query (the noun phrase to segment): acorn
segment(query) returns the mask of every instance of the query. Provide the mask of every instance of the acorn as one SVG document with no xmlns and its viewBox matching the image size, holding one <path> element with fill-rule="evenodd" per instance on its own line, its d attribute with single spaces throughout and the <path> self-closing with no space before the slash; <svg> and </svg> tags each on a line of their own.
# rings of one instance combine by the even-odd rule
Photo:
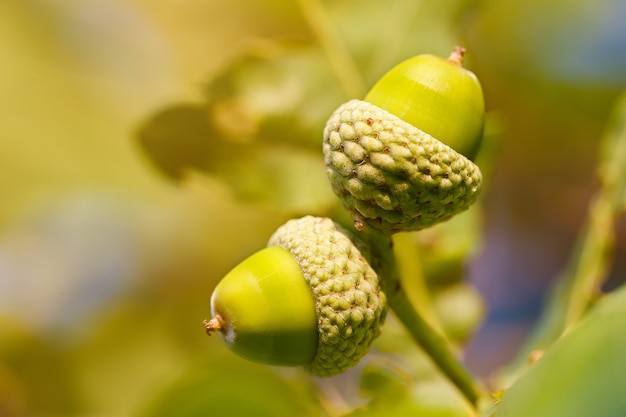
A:
<svg viewBox="0 0 626 417">
<path fill-rule="evenodd" d="M 219 282 L 211 297 L 212 319 L 203 323 L 208 333 L 219 332 L 227 346 L 234 352 L 251 360 L 271 365 L 302 366 L 314 375 L 324 377 L 338 374 L 356 365 L 368 351 L 373 340 L 378 336 L 386 314 L 386 297 L 380 287 L 378 276 L 370 265 L 368 248 L 349 232 L 328 218 L 307 216 L 302 218 L 288 221 L 273 234 L 268 243 L 268 247 L 254 254 L 240 263 Z"/>
<path fill-rule="evenodd" d="M 472 156 L 482 136 L 485 109 L 482 89 L 476 75 L 461 66 L 465 49 L 457 47 L 448 59 L 430 55 L 419 55 L 397 65 L 379 80 L 363 100 L 352 100 L 340 106 L 331 116 L 324 130 L 323 149 L 327 173 L 333 189 L 350 212 L 358 230 L 369 227 L 387 234 L 423 229 L 446 220 L 470 207 L 476 200 L 480 192 L 482 177 L 480 170 L 468 157 Z"/>
</svg>

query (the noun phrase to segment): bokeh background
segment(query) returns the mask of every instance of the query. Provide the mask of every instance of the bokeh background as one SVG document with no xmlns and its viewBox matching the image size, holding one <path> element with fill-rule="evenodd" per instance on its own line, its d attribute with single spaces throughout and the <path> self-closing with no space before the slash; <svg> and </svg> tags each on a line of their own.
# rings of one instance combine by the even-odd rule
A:
<svg viewBox="0 0 626 417">
<path fill-rule="evenodd" d="M 620 0 L 438 0 L 332 0 L 186 0 L 157 2 L 145 0 L 3 0 L 0 6 L 0 417 L 45 416 L 222 415 L 338 415 L 355 405 L 344 380 L 311 381 L 294 370 L 276 370 L 242 361 L 227 352 L 218 338 L 206 338 L 200 323 L 209 313 L 209 296 L 216 282 L 235 264 L 263 246 L 274 229 L 288 218 L 307 214 L 343 216 L 326 182 L 319 141 L 326 116 L 347 99 L 362 96 L 378 77 L 400 60 L 422 52 L 446 55 L 458 43 L 468 48 L 466 64 L 483 82 L 488 110 L 485 168 L 489 185 L 473 218 L 470 244 L 462 238 L 468 257 L 464 277 L 484 298 L 484 321 L 465 349 L 465 363 L 476 375 L 487 376 L 511 359 L 541 312 L 548 288 L 566 263 L 594 192 L 598 148 L 613 104 L 626 83 L 626 3 Z M 626 222 L 616 225 L 616 252 L 608 286 L 615 286 L 626 277 Z M 378 384 L 364 381 L 361 390 Z"/>
</svg>

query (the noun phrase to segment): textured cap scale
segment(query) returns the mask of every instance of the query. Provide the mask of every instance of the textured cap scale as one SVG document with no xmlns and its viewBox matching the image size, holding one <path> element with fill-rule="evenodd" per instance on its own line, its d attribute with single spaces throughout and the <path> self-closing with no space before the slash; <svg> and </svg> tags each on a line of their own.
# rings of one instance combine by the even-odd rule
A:
<svg viewBox="0 0 626 417">
<path fill-rule="evenodd" d="M 315 298 L 319 336 L 317 353 L 312 363 L 306 366 L 311 373 L 320 376 L 329 376 L 338 374 L 356 365 L 361 358 L 367 353 L 372 342 L 380 333 L 386 310 L 386 298 L 379 286 L 378 278 L 365 256 L 351 240 L 348 233 L 330 219 L 307 216 L 300 219 L 291 220 L 279 228 L 269 240 L 268 246 L 277 245 L 289 250 L 300 265 Z"/>
<path fill-rule="evenodd" d="M 446 220 L 465 210 L 476 200 L 480 190 L 482 177 L 479 168 L 468 159 L 440 141 L 388 112 L 370 103 L 359 100 L 352 100 L 337 108 L 325 126 L 323 149 L 327 173 L 334 191 L 351 213 L 358 228 L 366 225 L 386 233 L 419 230 Z"/>
</svg>

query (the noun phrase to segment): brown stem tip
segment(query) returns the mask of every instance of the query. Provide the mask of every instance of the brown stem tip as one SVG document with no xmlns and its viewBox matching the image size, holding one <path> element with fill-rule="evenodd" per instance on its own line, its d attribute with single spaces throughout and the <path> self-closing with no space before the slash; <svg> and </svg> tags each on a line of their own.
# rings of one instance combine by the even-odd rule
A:
<svg viewBox="0 0 626 417">
<path fill-rule="evenodd" d="M 466 49 L 460 46 L 455 46 L 452 52 L 448 58 L 447 57 L 448 61 L 452 62 L 458 65 L 462 65 Z"/>
<path fill-rule="evenodd" d="M 219 331 L 222 329 L 223 325 L 223 321 L 221 317 L 222 316 L 217 315 L 216 317 L 210 320 L 204 320 L 203 323 L 207 335 L 211 336 L 212 331 L 213 332 Z"/>
</svg>

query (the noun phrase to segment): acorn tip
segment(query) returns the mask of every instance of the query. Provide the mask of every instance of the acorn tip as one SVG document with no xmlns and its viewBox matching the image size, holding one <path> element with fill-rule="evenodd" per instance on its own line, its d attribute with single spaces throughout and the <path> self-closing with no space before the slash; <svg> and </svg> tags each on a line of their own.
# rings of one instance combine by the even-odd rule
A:
<svg viewBox="0 0 626 417">
<path fill-rule="evenodd" d="M 206 332 L 208 336 L 211 336 L 212 331 L 213 332 L 219 331 L 222 329 L 223 325 L 223 321 L 221 317 L 222 316 L 217 315 L 217 316 L 213 318 L 210 320 L 203 320 L 203 324 Z"/>
</svg>

